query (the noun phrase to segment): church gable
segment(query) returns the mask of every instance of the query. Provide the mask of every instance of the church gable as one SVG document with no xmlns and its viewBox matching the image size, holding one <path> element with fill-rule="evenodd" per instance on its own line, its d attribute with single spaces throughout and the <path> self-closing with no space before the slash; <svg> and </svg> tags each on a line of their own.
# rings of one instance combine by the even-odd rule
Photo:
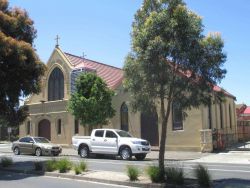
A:
<svg viewBox="0 0 250 188">
<path fill-rule="evenodd" d="M 68 99 L 70 96 L 70 74 L 73 68 L 69 62 L 69 61 L 62 51 L 61 51 L 59 47 L 56 47 L 52 53 L 47 63 L 47 70 L 42 80 L 42 84 L 41 91 L 38 95 L 33 95 L 27 100 L 26 104 L 39 103 L 42 101 L 50 101 L 64 99 Z M 59 80 L 59 77 L 63 77 L 61 78 Z M 54 91 L 59 91 L 57 92 L 52 92 Z M 51 80 L 50 82 L 48 81 Z"/>
</svg>

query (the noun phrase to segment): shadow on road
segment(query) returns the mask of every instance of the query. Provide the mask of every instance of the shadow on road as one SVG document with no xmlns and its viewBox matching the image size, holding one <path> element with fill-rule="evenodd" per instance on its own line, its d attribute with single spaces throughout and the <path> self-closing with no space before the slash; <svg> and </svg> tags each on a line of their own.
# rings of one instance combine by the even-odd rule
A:
<svg viewBox="0 0 250 188">
<path fill-rule="evenodd" d="M 20 180 L 32 177 L 37 177 L 42 175 L 25 174 L 23 173 L 17 173 L 13 172 L 3 171 L 0 170 L 0 182 L 3 181 L 11 181 Z M 18 185 L 17 186 L 18 188 Z"/>
<path fill-rule="evenodd" d="M 221 180 L 215 181 L 214 186 L 215 184 L 214 188 L 250 188 L 250 180 L 234 179 L 225 179 Z"/>
</svg>

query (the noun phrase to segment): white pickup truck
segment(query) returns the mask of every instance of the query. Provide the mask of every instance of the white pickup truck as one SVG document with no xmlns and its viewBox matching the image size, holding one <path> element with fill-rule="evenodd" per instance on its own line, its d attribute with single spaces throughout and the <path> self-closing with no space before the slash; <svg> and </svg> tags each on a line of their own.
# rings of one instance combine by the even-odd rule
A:
<svg viewBox="0 0 250 188">
<path fill-rule="evenodd" d="M 91 134 L 91 136 L 73 136 L 72 139 L 73 148 L 78 151 L 78 154 L 83 158 L 88 157 L 90 153 L 103 154 L 120 155 L 123 160 L 129 160 L 133 155 L 138 160 L 143 160 L 146 156 L 151 150 L 151 147 L 148 141 L 141 139 L 132 137 L 128 132 L 122 130 L 114 129 L 94 129 Z"/>
</svg>

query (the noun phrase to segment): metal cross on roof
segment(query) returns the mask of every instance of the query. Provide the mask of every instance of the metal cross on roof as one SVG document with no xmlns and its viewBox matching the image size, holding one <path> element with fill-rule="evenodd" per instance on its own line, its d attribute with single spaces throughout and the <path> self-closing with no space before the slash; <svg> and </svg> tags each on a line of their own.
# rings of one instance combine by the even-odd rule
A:
<svg viewBox="0 0 250 188">
<path fill-rule="evenodd" d="M 56 47 L 59 47 L 59 40 L 60 38 L 57 34 L 55 39 L 56 41 Z"/>
<path fill-rule="evenodd" d="M 86 56 L 84 52 L 83 51 L 82 58 L 85 59 L 85 58 L 87 55 Z"/>
</svg>

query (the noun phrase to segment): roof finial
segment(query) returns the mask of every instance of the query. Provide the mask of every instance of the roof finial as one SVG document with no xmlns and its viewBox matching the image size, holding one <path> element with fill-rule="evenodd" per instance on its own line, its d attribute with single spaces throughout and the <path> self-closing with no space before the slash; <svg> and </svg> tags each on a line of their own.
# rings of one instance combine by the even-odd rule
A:
<svg viewBox="0 0 250 188">
<path fill-rule="evenodd" d="M 57 34 L 55 39 L 56 41 L 56 48 L 60 47 L 59 46 L 59 40 L 60 38 Z"/>
</svg>

